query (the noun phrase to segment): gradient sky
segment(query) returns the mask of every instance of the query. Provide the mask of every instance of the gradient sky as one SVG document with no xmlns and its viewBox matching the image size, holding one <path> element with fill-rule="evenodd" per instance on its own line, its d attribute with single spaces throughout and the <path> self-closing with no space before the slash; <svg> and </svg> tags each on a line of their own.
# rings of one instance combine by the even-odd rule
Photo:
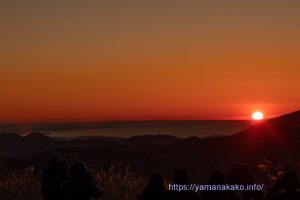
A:
<svg viewBox="0 0 300 200">
<path fill-rule="evenodd" d="M 300 95 L 300 1 L 296 0 L 245 1 L 215 0 L 189 1 L 168 0 L 161 1 L 125 0 L 73 1 L 0 1 L 0 123 L 19 122 L 87 121 L 108 120 L 181 119 L 248 119 L 252 111 L 260 109 L 269 117 L 299 109 Z"/>
</svg>

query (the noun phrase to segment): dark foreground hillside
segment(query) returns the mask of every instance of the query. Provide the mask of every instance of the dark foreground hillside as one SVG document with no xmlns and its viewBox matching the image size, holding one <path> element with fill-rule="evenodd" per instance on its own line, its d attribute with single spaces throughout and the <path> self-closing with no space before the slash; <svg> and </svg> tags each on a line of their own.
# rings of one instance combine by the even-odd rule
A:
<svg viewBox="0 0 300 200">
<path fill-rule="evenodd" d="M 109 170 L 113 165 L 115 169 L 127 169 L 128 165 L 134 174 L 130 181 L 134 182 L 135 177 L 141 182 L 145 182 L 144 178 L 150 175 L 153 171 L 158 170 L 167 176 L 171 175 L 173 169 L 180 167 L 188 169 L 191 173 L 192 181 L 199 183 L 205 183 L 213 169 L 219 168 L 226 172 L 237 163 L 242 163 L 249 167 L 258 181 L 272 183 L 272 177 L 278 176 L 278 171 L 290 168 L 299 168 L 300 148 L 300 113 L 299 111 L 276 118 L 256 123 L 245 130 L 231 136 L 204 138 L 193 137 L 185 139 L 165 135 L 149 136 L 137 136 L 129 138 L 80 138 L 68 140 L 56 139 L 37 133 L 32 133 L 26 137 L 22 137 L 12 134 L 4 134 L 0 135 L 0 151 L 3 157 L 1 166 L 5 166 L 7 171 L 23 169 L 33 167 L 36 174 L 44 169 L 50 155 L 54 153 L 59 153 L 65 158 L 71 162 L 77 160 L 83 161 L 91 168 L 95 170 L 102 170 L 101 174 L 96 175 L 98 178 L 102 174 L 113 173 Z M 38 185 L 38 178 L 33 178 L 35 182 Z M 32 177 L 39 177 L 32 174 Z M 127 171 L 123 173 L 132 173 Z M 115 176 L 111 174 L 108 176 Z"/>
<path fill-rule="evenodd" d="M 184 139 L 171 136 L 160 135 L 154 136 L 137 136 L 129 138 L 79 138 L 71 140 L 58 140 L 37 133 L 33 133 L 25 137 L 9 134 L 0 135 L 0 151 L 3 156 L 23 158 L 28 162 L 32 162 L 39 167 L 43 167 L 49 155 L 54 152 L 58 152 L 68 157 L 72 155 L 77 157 L 92 165 L 104 164 L 108 165 L 115 164 L 125 165 L 129 164 L 138 170 L 145 172 L 151 172 L 156 169 L 164 171 L 168 171 L 177 166 L 185 166 L 191 169 L 191 170 L 196 177 L 202 177 L 206 174 L 213 168 L 222 168 L 227 169 L 234 163 L 239 162 L 244 163 L 250 166 L 254 166 L 265 159 L 272 160 L 284 160 L 288 158 L 294 160 L 298 160 L 300 156 L 300 112 L 295 112 L 280 117 L 256 123 L 245 130 L 234 135 L 230 136 L 206 138 L 205 139 L 194 137 Z"/>
</svg>

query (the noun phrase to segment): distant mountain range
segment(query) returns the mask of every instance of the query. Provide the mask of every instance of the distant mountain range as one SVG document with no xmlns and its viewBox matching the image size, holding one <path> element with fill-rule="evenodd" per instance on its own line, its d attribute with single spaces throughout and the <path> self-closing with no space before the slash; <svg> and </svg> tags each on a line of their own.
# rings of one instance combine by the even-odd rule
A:
<svg viewBox="0 0 300 200">
<path fill-rule="evenodd" d="M 128 137 L 134 136 L 138 134 L 142 135 L 146 134 L 153 135 L 161 133 L 167 135 L 171 135 L 181 137 L 187 137 L 196 135 L 200 137 L 215 135 L 229 135 L 245 128 L 251 124 L 251 122 L 246 120 L 182 120 L 178 121 L 162 120 L 151 121 L 122 121 L 100 122 L 96 122 L 66 123 L 62 122 L 56 123 L 34 124 L 0 124 L 0 133 L 15 133 L 21 135 L 26 135 L 32 132 L 37 132 L 45 134 L 52 137 L 79 137 L 83 135 L 90 136 L 96 136 L 103 135 L 107 136 Z"/>
<path fill-rule="evenodd" d="M 194 175 L 201 176 L 205 173 L 207 174 L 211 169 L 221 167 L 225 169 L 231 167 L 233 163 L 242 162 L 250 166 L 265 159 L 284 159 L 288 158 L 295 159 L 300 159 L 300 111 L 291 113 L 275 118 L 258 122 L 252 125 L 246 129 L 231 136 L 225 136 L 206 138 L 191 137 L 186 139 L 165 135 L 157 135 L 153 136 L 147 135 L 128 138 L 106 137 L 84 137 L 65 140 L 53 138 L 47 136 L 39 133 L 32 133 L 24 137 L 13 134 L 0 134 L 0 152 L 1 156 L 21 158 L 26 160 L 42 168 L 47 163 L 48 155 L 57 151 L 66 157 L 77 157 L 89 164 L 93 165 L 117 163 L 123 165 L 129 164 L 139 170 L 146 172 L 150 172 L 157 169 L 162 171 L 169 172 L 174 168 L 180 166 L 186 167 L 192 171 Z"/>
</svg>

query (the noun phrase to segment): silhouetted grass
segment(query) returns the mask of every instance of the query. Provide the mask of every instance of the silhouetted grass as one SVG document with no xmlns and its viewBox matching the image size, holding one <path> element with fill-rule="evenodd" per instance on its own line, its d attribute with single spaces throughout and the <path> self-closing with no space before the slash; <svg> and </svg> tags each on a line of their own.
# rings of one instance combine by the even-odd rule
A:
<svg viewBox="0 0 300 200">
<path fill-rule="evenodd" d="M 142 190 L 146 182 L 146 178 L 133 170 L 128 166 L 124 168 L 119 168 L 112 164 L 109 168 L 90 168 L 89 170 L 94 180 L 100 187 L 104 194 L 100 199 L 107 200 L 134 200 L 136 197 Z M 15 170 L 10 168 L 5 162 L 0 160 L 0 200 L 41 200 L 42 198 L 40 191 L 41 171 L 37 170 L 32 166 L 26 168 L 22 170 Z M 300 176 L 300 163 L 288 160 L 284 161 L 274 162 L 265 159 L 264 162 L 256 166 L 259 173 L 257 179 L 265 184 L 265 189 L 267 190 L 271 188 L 275 181 L 277 179 L 281 177 L 285 171 L 294 170 Z M 67 163 L 71 163 L 70 159 Z"/>
<path fill-rule="evenodd" d="M 142 189 L 145 183 L 145 179 L 140 175 L 135 172 L 128 166 L 124 169 L 119 169 L 112 165 L 107 169 L 101 168 L 100 170 L 90 169 L 90 172 L 95 181 L 100 187 L 102 189 L 104 194 L 100 199 L 107 200 L 121 199 L 124 200 L 131 200 L 135 199 L 137 195 Z M 0 199 L 7 200 L 41 200 L 40 188 L 41 172 L 36 170 L 32 166 L 20 171 L 10 170 L 8 169 L 5 174 L 2 174 L 0 181 Z"/>
</svg>

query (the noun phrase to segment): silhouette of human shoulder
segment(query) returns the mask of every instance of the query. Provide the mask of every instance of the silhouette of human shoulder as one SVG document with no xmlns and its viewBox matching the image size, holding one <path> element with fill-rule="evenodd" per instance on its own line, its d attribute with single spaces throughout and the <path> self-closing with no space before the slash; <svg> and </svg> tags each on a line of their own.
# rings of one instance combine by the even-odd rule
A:
<svg viewBox="0 0 300 200">
<path fill-rule="evenodd" d="M 63 183 L 62 186 L 62 199 L 65 200 L 89 200 L 91 196 L 92 197 L 99 197 L 103 194 L 102 193 L 101 191 L 93 181 L 84 164 L 79 162 L 78 163 L 74 163 L 71 167 L 70 171 L 71 175 L 71 178 Z"/>
<path fill-rule="evenodd" d="M 170 191 L 165 192 L 160 199 L 161 200 L 200 200 L 200 198 L 198 194 L 196 192 L 192 191 L 180 191 L 182 192 L 176 191 L 171 190 L 173 191 L 168 190 Z"/>
<path fill-rule="evenodd" d="M 245 188 L 247 184 L 254 184 L 255 182 L 255 180 L 249 169 L 244 165 L 242 164 L 236 164 L 229 172 L 226 180 L 229 184 L 233 184 L 244 185 Z M 239 192 L 242 200 L 251 200 L 249 199 L 256 200 L 261 200 L 263 199 L 263 195 L 262 191 L 254 190 L 245 190 L 241 191 L 237 191 Z"/>
<path fill-rule="evenodd" d="M 161 196 L 166 190 L 165 182 L 163 177 L 161 173 L 159 172 L 154 172 L 151 177 L 148 183 L 141 194 L 139 195 L 137 199 L 140 200 L 156 200 L 160 199 Z"/>
<path fill-rule="evenodd" d="M 233 199 L 232 194 L 228 191 L 203 191 L 201 198 L 203 200 L 226 200 Z M 214 170 L 211 175 L 209 182 L 208 180 L 208 185 L 222 185 L 226 184 L 225 180 L 225 176 L 223 172 L 220 170 Z"/>
<path fill-rule="evenodd" d="M 43 172 L 43 174 L 41 186 L 41 193 L 45 200 L 60 200 L 61 198 L 61 186 L 62 182 L 66 180 L 68 178 L 66 166 L 62 158 L 59 154 L 54 154 L 50 156 L 49 161 L 49 162 L 46 168 Z"/>
<path fill-rule="evenodd" d="M 165 192 L 160 199 L 161 200 L 200 200 L 200 196 L 195 192 L 190 190 L 184 190 L 180 191 L 176 190 L 169 190 Z M 183 169 L 178 169 L 173 172 L 173 183 L 176 185 L 187 185 L 189 182 L 189 174 L 187 170 Z"/>
<path fill-rule="evenodd" d="M 276 200 L 299 200 L 300 198 L 299 187 L 298 189 L 299 184 L 297 178 L 297 176 L 295 172 L 288 172 L 283 175 L 282 180 L 283 192 L 278 194 L 276 198 Z"/>
</svg>

